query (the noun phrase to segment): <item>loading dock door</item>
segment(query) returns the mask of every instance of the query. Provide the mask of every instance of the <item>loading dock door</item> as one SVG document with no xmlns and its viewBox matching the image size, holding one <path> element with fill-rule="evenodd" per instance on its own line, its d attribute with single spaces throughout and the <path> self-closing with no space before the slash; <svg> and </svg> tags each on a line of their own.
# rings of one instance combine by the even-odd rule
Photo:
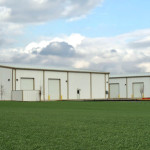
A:
<svg viewBox="0 0 150 150">
<path fill-rule="evenodd" d="M 58 79 L 49 79 L 48 82 L 48 99 L 51 100 L 59 100 L 60 98 L 60 80 Z"/>
<path fill-rule="evenodd" d="M 133 83 L 133 97 L 136 98 L 142 98 L 144 93 L 144 83 Z"/>
<path fill-rule="evenodd" d="M 113 83 L 115 84 L 110 84 L 110 98 L 119 98 L 119 84 L 117 83 Z"/>
<path fill-rule="evenodd" d="M 21 90 L 34 90 L 34 79 L 32 78 L 21 78 Z"/>
</svg>

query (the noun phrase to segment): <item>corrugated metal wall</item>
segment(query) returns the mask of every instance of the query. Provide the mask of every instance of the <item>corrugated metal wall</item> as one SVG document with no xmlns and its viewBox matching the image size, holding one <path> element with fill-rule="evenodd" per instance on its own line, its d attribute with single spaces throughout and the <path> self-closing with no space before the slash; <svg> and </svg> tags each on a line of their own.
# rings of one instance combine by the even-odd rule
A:
<svg viewBox="0 0 150 150">
<path fill-rule="evenodd" d="M 117 83 L 111 83 L 110 86 L 110 98 L 120 98 L 120 93 L 119 84 Z"/>
<path fill-rule="evenodd" d="M 41 91 L 35 90 L 31 91 L 23 91 L 23 101 L 40 101 L 41 98 L 39 97 L 41 97 L 40 92 Z"/>
<path fill-rule="evenodd" d="M 0 68 L 0 100 L 11 100 L 11 96 L 12 86 L 12 69 L 2 68 Z"/>
<path fill-rule="evenodd" d="M 69 82 L 68 80 L 69 84 L 69 99 L 90 99 L 90 73 L 71 73 L 73 72 L 69 73 Z M 80 92 L 78 96 L 77 90 L 80 90 Z"/>
<path fill-rule="evenodd" d="M 79 72 L 67 72 L 69 71 L 64 72 L 54 71 L 32 70 L 14 69 L 0 68 L 0 83 L 2 86 L 2 91 L 4 91 L 1 97 L 1 95 L 0 94 L 0 99 L 5 100 L 11 100 L 12 95 L 13 96 L 11 92 L 17 90 L 27 90 L 36 91 L 36 90 L 40 91 L 40 98 L 37 98 L 42 101 L 46 101 L 49 100 L 49 88 L 48 83 L 49 79 L 55 79 L 59 80 L 59 84 L 60 88 L 59 90 L 60 94 L 60 99 L 89 99 L 93 98 L 94 99 L 107 98 L 107 96 L 105 93 L 107 89 L 108 91 L 108 75 L 95 73 Z M 29 89 L 29 83 L 24 83 L 22 82 L 26 80 L 32 80 L 32 88 Z M 30 93 L 31 92 L 28 92 L 27 96 L 29 100 L 29 95 L 32 97 L 33 93 L 29 94 Z M 24 88 L 24 86 L 26 87 L 28 88 Z"/>
<path fill-rule="evenodd" d="M 112 84 L 115 83 L 119 84 L 119 97 L 122 98 L 127 98 L 126 85 L 126 78 L 114 78 L 116 79 L 112 79 L 108 80 L 111 81 L 108 83 Z M 110 90 L 110 92 L 111 92 L 111 91 Z M 111 97 L 110 96 L 110 98 L 111 98 Z"/>
<path fill-rule="evenodd" d="M 21 90 L 17 90 L 19 91 L 12 91 L 12 100 L 17 101 L 22 101 L 23 99 L 23 91 Z"/>
<path fill-rule="evenodd" d="M 92 73 L 92 98 L 95 99 L 101 98 L 105 98 L 105 85 L 106 87 L 105 82 L 105 74 L 96 74 Z"/>
<path fill-rule="evenodd" d="M 44 87 L 45 86 L 44 90 L 45 88 L 45 100 L 49 100 L 48 84 L 49 79 L 58 79 L 60 80 L 60 84 L 61 98 L 63 99 L 67 99 L 67 72 L 63 72 L 49 71 L 45 71 L 44 75 L 45 75 L 44 79 L 45 83 Z"/>
<path fill-rule="evenodd" d="M 150 77 L 129 77 L 131 78 L 123 77 L 125 78 L 121 77 L 123 78 L 110 78 L 110 83 L 119 83 L 120 97 L 121 98 L 137 98 L 137 96 L 133 96 L 136 94 L 133 94 L 137 92 L 133 90 L 136 90 L 136 88 L 134 88 L 134 84 L 139 83 L 143 83 L 144 85 L 144 90 L 143 97 L 148 97 L 149 99 L 150 95 Z M 141 98 L 141 97 L 142 96 L 138 97 Z"/>
<path fill-rule="evenodd" d="M 18 70 L 17 68 L 16 73 L 16 90 L 21 90 L 21 78 L 30 78 L 34 79 L 34 90 L 40 90 L 41 92 L 41 100 L 43 100 L 43 71 L 26 70 Z"/>
</svg>

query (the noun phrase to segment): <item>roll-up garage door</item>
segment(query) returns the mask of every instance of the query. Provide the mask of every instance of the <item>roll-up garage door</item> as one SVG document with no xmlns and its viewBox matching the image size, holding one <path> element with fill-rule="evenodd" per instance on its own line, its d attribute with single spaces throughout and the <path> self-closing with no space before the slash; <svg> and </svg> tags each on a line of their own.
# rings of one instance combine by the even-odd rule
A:
<svg viewBox="0 0 150 150">
<path fill-rule="evenodd" d="M 117 83 L 113 83 L 115 84 L 110 84 L 110 98 L 119 98 L 119 84 Z"/>
<path fill-rule="evenodd" d="M 34 79 L 32 78 L 21 78 L 21 90 L 34 90 Z"/>
<path fill-rule="evenodd" d="M 48 82 L 48 99 L 51 100 L 59 100 L 60 98 L 60 80 L 58 79 L 49 79 Z"/>
<path fill-rule="evenodd" d="M 133 97 L 136 98 L 142 98 L 144 93 L 144 83 L 142 82 L 140 83 L 133 83 Z"/>
</svg>

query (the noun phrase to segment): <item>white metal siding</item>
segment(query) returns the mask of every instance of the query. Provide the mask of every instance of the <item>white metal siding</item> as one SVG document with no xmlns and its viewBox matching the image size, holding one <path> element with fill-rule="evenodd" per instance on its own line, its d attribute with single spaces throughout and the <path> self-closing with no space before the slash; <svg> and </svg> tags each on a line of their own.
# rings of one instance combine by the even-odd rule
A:
<svg viewBox="0 0 150 150">
<path fill-rule="evenodd" d="M 133 96 L 133 92 L 132 89 L 133 91 L 132 84 L 138 82 L 143 82 L 144 84 L 144 95 L 142 96 L 146 97 L 150 97 L 150 77 L 138 77 L 134 78 L 128 78 L 128 94 L 131 99 L 134 95 Z"/>
<path fill-rule="evenodd" d="M 110 98 L 119 98 L 119 84 L 115 83 L 114 84 L 110 84 Z"/>
<path fill-rule="evenodd" d="M 126 82 L 126 78 L 115 78 L 113 79 L 109 79 L 109 82 L 110 84 L 115 83 L 119 83 L 119 92 L 120 98 L 127 98 L 126 92 L 127 94 L 126 89 L 126 85 L 127 87 Z M 111 88 L 110 91 L 111 93 Z"/>
<path fill-rule="evenodd" d="M 41 100 L 43 100 L 43 71 L 29 70 L 16 70 L 16 79 L 19 81 L 16 81 L 16 90 L 20 90 L 21 88 L 21 78 L 32 78 L 34 79 L 34 83 L 35 89 L 33 90 L 41 90 Z"/>
<path fill-rule="evenodd" d="M 143 94 L 144 90 L 144 83 L 133 83 L 133 97 L 136 98 L 142 98 L 144 93 Z"/>
<path fill-rule="evenodd" d="M 144 84 L 144 92 L 143 96 L 146 97 L 150 97 L 150 77 L 132 77 L 128 78 L 124 77 L 125 78 L 116 78 L 112 79 L 111 77 L 110 82 L 111 83 L 119 83 L 120 93 L 120 98 L 132 98 L 134 97 L 133 88 L 133 83 L 139 83 L 143 82 Z M 126 90 L 127 88 L 127 92 Z"/>
<path fill-rule="evenodd" d="M 12 100 L 17 101 L 22 101 L 23 99 L 22 100 L 23 96 L 23 91 L 21 90 L 17 90 L 19 91 L 12 91 Z"/>
<path fill-rule="evenodd" d="M 48 82 L 48 88 L 49 92 L 48 95 L 49 93 L 48 97 L 49 95 L 49 100 L 59 100 L 60 98 L 60 80 L 56 79 L 55 80 L 53 79 L 49 79 Z"/>
<path fill-rule="evenodd" d="M 33 91 L 35 90 L 31 91 L 27 91 L 20 90 L 16 91 L 12 91 L 12 100 L 17 101 L 40 101 L 40 91 Z"/>
<path fill-rule="evenodd" d="M 75 73 L 69 72 L 69 99 L 78 99 L 77 90 L 78 89 L 82 90 L 80 92 L 80 99 L 90 99 L 90 73 Z"/>
<path fill-rule="evenodd" d="M 40 101 L 40 91 L 38 90 L 35 91 L 35 90 L 31 91 L 23 91 L 23 101 Z"/>
<path fill-rule="evenodd" d="M 11 96 L 12 86 L 12 69 L 2 68 L 0 68 L 0 100 L 11 100 Z"/>
<path fill-rule="evenodd" d="M 21 78 L 21 90 L 34 90 L 34 79 L 25 78 Z"/>
<path fill-rule="evenodd" d="M 46 101 L 47 99 L 48 101 L 48 80 L 51 79 L 60 79 L 60 91 L 61 95 L 58 95 L 63 99 L 68 99 L 66 98 L 73 99 L 77 99 L 77 89 L 81 89 L 80 94 L 80 99 L 90 99 L 92 94 L 94 95 L 94 98 L 105 98 L 105 90 L 109 89 L 107 84 L 105 84 L 105 77 L 103 82 L 100 78 L 97 79 L 103 83 L 105 88 L 100 90 L 104 95 L 99 94 L 99 90 L 97 94 L 94 90 L 95 93 L 91 93 L 92 86 L 93 86 L 93 90 L 95 87 L 99 87 L 99 83 L 97 86 L 95 79 L 93 80 L 95 81 L 91 81 L 92 77 L 89 73 L 85 72 L 73 72 L 65 71 L 67 72 L 51 71 L 44 71 L 44 73 L 43 74 L 43 70 L 36 70 L 20 69 L 16 69 L 0 68 L 0 83 L 3 87 L 4 92 L 3 95 L 2 99 L 5 100 L 11 100 L 11 91 L 14 90 L 22 90 L 20 89 L 27 90 L 36 90 L 40 91 L 41 95 L 41 96 L 40 100 L 44 100 L 44 96 Z M 31 82 L 33 83 L 33 81 L 24 82 L 26 80 L 22 80 L 22 78 L 30 78 L 34 79 L 34 88 L 33 89 L 33 84 L 31 84 Z M 99 75 L 101 76 L 105 76 L 104 74 Z M 106 76 L 106 80 L 107 82 L 107 74 Z M 28 95 L 32 97 L 29 93 Z M 92 74 L 97 74 L 95 73 L 91 73 Z M 45 74 L 45 76 L 42 75 Z M 43 81 L 44 78 L 44 83 Z M 92 83 L 93 85 L 90 84 Z"/>
<path fill-rule="evenodd" d="M 105 82 L 105 74 L 93 74 L 92 72 L 92 98 L 95 99 L 101 98 L 105 98 L 105 85 L 106 87 Z"/>
</svg>

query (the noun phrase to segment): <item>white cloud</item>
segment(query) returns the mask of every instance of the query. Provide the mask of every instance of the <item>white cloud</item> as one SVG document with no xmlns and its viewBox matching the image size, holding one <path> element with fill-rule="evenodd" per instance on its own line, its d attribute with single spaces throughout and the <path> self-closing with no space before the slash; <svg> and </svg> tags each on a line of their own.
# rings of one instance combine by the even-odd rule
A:
<svg viewBox="0 0 150 150">
<path fill-rule="evenodd" d="M 1 27 L 0 31 L 0 35 L 3 36 L 16 35 L 24 33 L 23 32 L 22 29 L 23 31 L 23 25 L 16 24 L 14 23 L 5 23 L 7 22 L 4 23 L 0 22 L 0 27 Z"/>
<path fill-rule="evenodd" d="M 26 46 L 24 50 L 26 53 L 31 53 L 36 50 L 38 52 L 39 52 L 49 44 L 49 41 L 42 41 L 38 43 L 34 42 L 31 43 Z"/>
<path fill-rule="evenodd" d="M 0 0 L 0 4 L 4 2 L 6 0 Z"/>
<path fill-rule="evenodd" d="M 131 72 L 136 72 L 149 71 L 150 53 L 149 40 L 149 36 L 150 30 L 141 30 L 113 37 L 105 38 L 91 38 L 80 35 L 75 33 L 68 36 L 63 36 L 52 38 L 50 37 L 45 40 L 38 42 L 32 42 L 28 44 L 25 48 L 9 50 L 9 53 L 4 51 L 0 56 L 4 56 L 0 60 L 4 59 L 9 60 L 12 62 L 16 62 L 40 64 L 44 64 L 54 66 L 59 66 L 81 68 L 96 69 L 98 70 L 118 73 Z M 140 49 L 137 49 L 137 47 L 131 47 L 131 45 L 137 41 L 140 42 Z M 146 40 L 146 45 L 144 44 Z"/>
<path fill-rule="evenodd" d="M 139 63 L 138 67 L 141 68 L 141 69 L 147 71 L 145 72 L 150 72 L 150 62 L 145 62 L 140 64 Z"/>
<path fill-rule="evenodd" d="M 64 0 L 62 3 L 62 0 L 10 0 L 0 0 L 0 51 L 0 61 L 20 62 L 25 63 L 44 64 L 48 64 L 52 66 L 63 66 L 79 68 L 87 68 L 96 69 L 104 71 L 119 72 L 131 72 L 150 71 L 149 67 L 150 65 L 150 29 L 136 31 L 112 37 L 102 37 L 92 38 L 86 37 L 77 33 L 74 33 L 70 35 L 65 35 L 58 37 L 51 38 L 53 37 L 46 38 L 38 42 L 34 41 L 30 43 L 24 47 L 20 48 L 14 48 L 10 49 L 15 42 L 17 35 L 23 34 L 23 30 L 25 25 L 33 23 L 37 24 L 57 19 L 65 19 L 71 21 L 85 17 L 93 9 L 101 4 L 102 4 L 103 0 Z"/>
<path fill-rule="evenodd" d="M 79 34 L 72 34 L 68 37 L 64 38 L 65 41 L 71 45 L 76 48 L 77 46 L 81 44 L 85 37 Z"/>
<path fill-rule="evenodd" d="M 73 64 L 73 68 L 74 67 L 79 69 L 80 68 L 88 68 L 90 64 L 89 62 L 82 60 L 81 61 L 77 61 Z"/>
<path fill-rule="evenodd" d="M 59 0 L 20 0 L 22 1 L 18 0 L 3 1 L 1 0 L 0 3 L 4 6 L 3 11 L 4 14 L 5 12 L 5 16 L 9 14 L 9 19 L 6 19 L 10 22 L 27 23 L 37 23 L 50 21 L 56 19 L 63 18 L 68 19 L 79 18 L 85 16 L 94 8 L 98 6 L 102 3 L 103 0 L 63 0 L 65 1 Z M 10 11 L 8 10 L 11 10 L 11 14 L 9 13 Z"/>
<path fill-rule="evenodd" d="M 12 44 L 14 40 L 18 38 L 16 35 L 22 33 L 23 33 L 23 29 L 28 25 L 35 24 L 33 25 L 44 23 L 58 19 L 75 20 L 73 19 L 80 18 L 87 15 L 93 9 L 101 4 L 102 4 L 103 0 L 62 0 L 11 0 L 0 0 L 0 44 L 7 47 L 11 41 Z M 58 39 L 54 39 L 52 40 L 58 41 Z M 75 40 L 79 41 L 76 37 L 76 39 L 74 38 Z M 82 38 L 80 37 L 78 36 L 78 38 Z"/>
<path fill-rule="evenodd" d="M 39 4 L 42 4 L 47 2 L 49 0 L 32 0 L 35 2 Z"/>
<path fill-rule="evenodd" d="M 58 42 L 64 42 L 69 43 L 67 44 L 74 46 L 72 47 L 76 48 L 81 44 L 85 37 L 79 34 L 75 33 L 74 33 L 69 36 L 65 36 L 59 37 L 49 38 L 49 40 L 43 40 L 39 42 L 32 42 L 28 44 L 25 48 L 25 52 L 30 53 L 32 53 L 36 48 L 39 53 L 40 51 L 51 43 Z"/>
<path fill-rule="evenodd" d="M 7 47 L 9 48 L 14 44 L 16 43 L 16 37 L 22 34 L 23 34 L 22 28 L 24 27 L 21 25 L 16 24 L 12 23 L 6 23 L 6 22 L 4 23 L 0 22 L 0 50 L 4 48 L 4 47 L 7 48 Z"/>
<path fill-rule="evenodd" d="M 0 21 L 4 21 L 8 19 L 9 19 L 9 18 L 11 14 L 11 9 L 3 6 L 4 7 L 0 7 Z"/>
</svg>

